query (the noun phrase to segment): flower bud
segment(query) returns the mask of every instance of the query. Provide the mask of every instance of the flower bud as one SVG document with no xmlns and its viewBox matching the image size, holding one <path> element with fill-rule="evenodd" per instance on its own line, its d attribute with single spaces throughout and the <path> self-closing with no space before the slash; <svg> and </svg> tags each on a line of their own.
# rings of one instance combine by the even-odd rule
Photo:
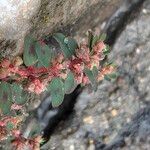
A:
<svg viewBox="0 0 150 150">
<path fill-rule="evenodd" d="M 10 63 L 10 60 L 6 59 L 4 59 L 4 61 L 3 59 L 1 63 L 0 63 L 3 68 L 5 68 L 9 67 Z"/>
<path fill-rule="evenodd" d="M 23 61 L 21 57 L 18 56 L 16 57 L 12 60 L 12 64 L 17 67 L 23 64 Z"/>
</svg>

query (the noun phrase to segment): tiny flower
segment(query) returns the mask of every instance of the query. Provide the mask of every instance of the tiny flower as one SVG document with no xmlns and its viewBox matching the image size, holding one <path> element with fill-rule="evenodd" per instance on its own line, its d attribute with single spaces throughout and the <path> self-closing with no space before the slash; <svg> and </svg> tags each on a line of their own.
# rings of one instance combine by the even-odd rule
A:
<svg viewBox="0 0 150 150">
<path fill-rule="evenodd" d="M 98 81 L 103 80 L 105 75 L 110 74 L 116 69 L 112 66 L 107 66 L 103 68 L 102 68 L 99 75 L 98 76 Z"/>
<path fill-rule="evenodd" d="M 75 74 L 79 74 L 83 72 L 84 66 L 84 65 L 80 59 L 75 59 L 71 61 L 69 67 L 69 69 L 75 73 Z"/>
<path fill-rule="evenodd" d="M 0 127 L 2 127 L 6 126 L 6 123 L 2 121 L 0 121 Z"/>
<path fill-rule="evenodd" d="M 31 81 L 31 85 L 30 83 L 27 89 L 29 90 L 27 91 L 33 92 L 37 94 L 39 94 L 43 92 L 46 88 L 46 83 L 44 82 L 42 82 L 38 79 L 33 79 L 35 80 Z"/>
<path fill-rule="evenodd" d="M 105 46 L 104 42 L 100 41 L 102 42 L 98 42 L 93 48 L 93 51 L 97 53 L 102 53 L 102 50 L 106 48 L 106 44 Z"/>
<path fill-rule="evenodd" d="M 5 68 L 9 67 L 10 63 L 10 60 L 6 59 L 5 59 L 1 61 L 0 65 L 4 68 Z"/>
<path fill-rule="evenodd" d="M 81 60 L 85 62 L 89 62 L 90 60 L 90 51 L 86 44 L 81 44 L 80 48 L 78 49 L 76 49 L 76 53 L 77 57 L 81 59 Z"/>
<path fill-rule="evenodd" d="M 63 73 L 63 72 L 59 74 L 59 77 L 63 78 L 61 79 L 66 79 L 67 77 L 67 73 Z"/>
<path fill-rule="evenodd" d="M 11 106 L 11 110 L 21 110 L 22 108 L 22 106 L 21 105 L 13 104 Z"/>
<path fill-rule="evenodd" d="M 21 134 L 22 133 L 18 130 L 13 130 L 12 133 L 14 136 L 15 137 L 19 137 Z"/>
<path fill-rule="evenodd" d="M 0 126 L 0 141 L 8 139 L 7 138 L 7 131 L 5 127 Z"/>
<path fill-rule="evenodd" d="M 77 84 L 81 84 L 83 79 L 83 73 L 79 73 L 81 74 L 75 74 L 75 79 L 77 83 Z"/>
<path fill-rule="evenodd" d="M 100 60 L 100 59 L 98 55 L 93 55 L 92 57 L 91 55 L 91 60 L 87 65 L 87 67 L 91 69 L 92 69 L 95 65 L 98 69 L 99 67 L 100 62 L 99 64 Z"/>
<path fill-rule="evenodd" d="M 85 85 L 89 84 L 90 82 L 87 76 L 83 76 L 82 80 L 82 84 Z"/>
</svg>

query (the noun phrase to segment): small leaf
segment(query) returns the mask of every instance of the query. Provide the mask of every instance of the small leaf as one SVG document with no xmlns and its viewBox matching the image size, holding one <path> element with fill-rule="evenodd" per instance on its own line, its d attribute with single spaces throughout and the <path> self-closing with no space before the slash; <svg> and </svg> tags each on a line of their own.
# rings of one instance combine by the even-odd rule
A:
<svg viewBox="0 0 150 150">
<path fill-rule="evenodd" d="M 94 90 L 95 92 L 97 89 L 97 84 L 96 79 L 92 71 L 86 68 L 84 71 L 86 75 L 89 79 L 91 83 Z"/>
<path fill-rule="evenodd" d="M 115 73 L 110 73 L 112 74 L 108 74 L 104 76 L 104 79 L 108 81 L 111 81 L 116 79 L 117 78 L 117 74 Z"/>
<path fill-rule="evenodd" d="M 10 122 L 8 122 L 6 126 L 7 130 L 10 131 L 14 128 L 14 125 Z"/>
<path fill-rule="evenodd" d="M 107 75 L 105 75 L 104 78 L 105 80 L 110 81 L 111 81 L 111 78 Z"/>
<path fill-rule="evenodd" d="M 75 51 L 78 47 L 78 45 L 76 41 L 77 40 L 75 40 L 72 38 L 68 38 L 68 44 L 67 44 L 70 51 L 71 51 L 72 55 L 76 54 L 75 53 Z"/>
<path fill-rule="evenodd" d="M 94 66 L 92 70 L 94 77 L 97 78 L 98 74 L 98 70 L 96 66 Z"/>
<path fill-rule="evenodd" d="M 100 41 L 105 41 L 105 40 L 107 36 L 104 32 L 103 34 L 100 35 L 99 38 Z"/>
<path fill-rule="evenodd" d="M 2 110 L 3 114 L 9 114 L 10 112 L 12 101 L 11 102 L 12 99 L 11 90 L 10 86 L 11 87 L 9 83 L 4 82 L 0 82 L 0 109 Z"/>
<path fill-rule="evenodd" d="M 91 51 L 92 47 L 92 42 L 94 37 L 91 31 L 88 31 L 88 46 L 90 49 Z"/>
<path fill-rule="evenodd" d="M 74 55 L 73 47 L 75 47 L 75 45 L 70 43 L 75 43 L 73 41 L 68 39 L 61 33 L 55 33 L 53 36 L 55 39 L 59 44 L 62 50 L 65 57 L 67 58 L 71 58 L 72 56 L 73 55 Z"/>
<path fill-rule="evenodd" d="M 73 92 L 73 91 L 76 87 L 77 85 L 74 79 L 74 76 L 72 72 L 69 72 L 66 79 L 64 84 L 65 88 L 65 93 L 68 94 L 72 92 Z"/>
<path fill-rule="evenodd" d="M 50 47 L 44 43 L 36 42 L 35 47 L 39 62 L 44 66 L 47 67 L 51 66 L 50 65 L 50 63 L 52 59 L 53 53 Z"/>
<path fill-rule="evenodd" d="M 25 104 L 25 103 L 28 99 L 28 93 L 25 91 L 23 89 L 19 84 L 14 83 L 11 85 L 12 93 L 12 100 L 17 104 L 22 105 L 20 104 Z"/>
<path fill-rule="evenodd" d="M 92 47 L 98 42 L 99 38 L 99 36 L 97 35 L 93 37 L 92 43 Z"/>
<path fill-rule="evenodd" d="M 64 93 L 65 95 L 64 90 L 64 85 L 60 78 L 54 78 L 50 83 L 48 87 L 49 92 L 50 90 L 51 96 L 52 106 L 55 107 L 57 107 L 62 104 L 64 97 Z"/>
<path fill-rule="evenodd" d="M 29 35 L 25 37 L 24 46 L 24 50 L 23 57 L 24 63 L 26 66 L 30 66 L 35 64 L 38 60 L 38 59 L 35 49 L 35 39 L 34 39 L 30 36 Z"/>
</svg>

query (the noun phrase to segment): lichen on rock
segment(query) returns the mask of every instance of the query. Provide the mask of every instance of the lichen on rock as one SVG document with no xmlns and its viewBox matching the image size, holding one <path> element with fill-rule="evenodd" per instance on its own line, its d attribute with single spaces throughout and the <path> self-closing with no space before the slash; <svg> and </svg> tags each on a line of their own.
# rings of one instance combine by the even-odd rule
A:
<svg viewBox="0 0 150 150">
<path fill-rule="evenodd" d="M 1 1 L 0 2 L 0 25 L 0 46 L 1 50 L 0 51 L 0 55 L 4 57 L 10 55 L 14 55 L 22 48 L 23 42 L 24 37 L 27 32 L 30 28 L 31 27 L 30 22 L 30 20 L 37 11 L 40 5 L 41 0 L 3 0 Z M 17 45 L 16 43 L 17 41 Z"/>
</svg>

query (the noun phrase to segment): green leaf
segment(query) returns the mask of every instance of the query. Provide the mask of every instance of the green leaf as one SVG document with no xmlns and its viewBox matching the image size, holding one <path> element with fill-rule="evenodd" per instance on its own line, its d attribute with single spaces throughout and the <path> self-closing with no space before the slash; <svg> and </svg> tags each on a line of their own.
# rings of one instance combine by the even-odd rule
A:
<svg viewBox="0 0 150 150">
<path fill-rule="evenodd" d="M 74 79 L 74 76 L 72 72 L 69 72 L 66 79 L 64 83 L 65 91 L 66 94 L 68 94 L 72 92 L 73 92 L 73 91 L 76 87 L 77 85 Z"/>
<path fill-rule="evenodd" d="M 94 66 L 92 70 L 94 77 L 97 78 L 98 74 L 98 70 L 96 66 Z"/>
<path fill-rule="evenodd" d="M 90 49 L 91 51 L 92 47 L 92 42 L 94 37 L 91 31 L 88 31 L 88 46 Z"/>
<path fill-rule="evenodd" d="M 11 85 L 12 95 L 12 100 L 17 104 L 22 105 L 20 104 L 25 104 L 28 99 L 28 93 L 22 89 L 24 88 L 21 87 L 21 85 L 14 83 Z"/>
<path fill-rule="evenodd" d="M 43 66 L 45 67 L 49 67 L 50 65 L 50 63 L 52 59 L 53 53 L 50 47 L 44 43 L 36 42 L 35 47 L 36 52 L 38 57 L 38 59 Z"/>
<path fill-rule="evenodd" d="M 8 122 L 6 126 L 7 130 L 10 131 L 14 128 L 14 125 L 10 122 Z"/>
<path fill-rule="evenodd" d="M 34 65 L 34 66 L 38 68 L 43 67 L 42 63 L 39 61 Z"/>
<path fill-rule="evenodd" d="M 105 80 L 110 81 L 111 81 L 111 78 L 107 75 L 105 75 L 104 78 Z"/>
<path fill-rule="evenodd" d="M 52 106 L 55 107 L 57 107 L 62 104 L 64 97 L 65 92 L 64 91 L 64 85 L 61 79 L 59 78 L 54 78 L 50 83 L 48 87 L 49 92 L 50 90 L 51 96 Z"/>
<path fill-rule="evenodd" d="M 75 39 L 71 38 L 68 38 L 68 44 L 67 42 L 68 47 L 72 54 L 73 56 L 75 54 L 75 50 L 78 48 L 78 45 Z"/>
<path fill-rule="evenodd" d="M 92 44 L 92 48 L 99 40 L 99 36 L 97 35 L 93 37 Z"/>
<path fill-rule="evenodd" d="M 116 79 L 118 75 L 115 73 L 110 73 L 112 74 L 108 74 L 104 76 L 104 79 L 108 81 L 111 81 Z"/>
<path fill-rule="evenodd" d="M 89 79 L 91 83 L 94 90 L 95 92 L 97 89 L 97 82 L 95 77 L 92 71 L 91 70 L 86 68 L 85 70 L 84 68 L 84 71 L 86 75 Z"/>
<path fill-rule="evenodd" d="M 71 58 L 72 56 L 73 54 L 74 56 L 75 49 L 74 49 L 76 46 L 75 42 L 70 39 L 66 38 L 62 33 L 55 33 L 53 36 L 55 39 L 59 44 L 62 50 L 65 57 L 67 58 Z"/>
<path fill-rule="evenodd" d="M 38 59 L 35 49 L 35 39 L 34 39 L 30 36 L 29 35 L 25 37 L 24 46 L 24 50 L 23 57 L 24 63 L 26 66 L 30 66 L 35 64 L 38 60 Z"/>
<path fill-rule="evenodd" d="M 100 35 L 99 38 L 100 41 L 105 41 L 105 40 L 107 36 L 104 32 L 103 34 Z"/>
<path fill-rule="evenodd" d="M 12 97 L 11 93 L 12 95 L 11 91 L 10 84 L 5 82 L 0 82 L 0 108 L 2 111 L 4 115 L 5 113 L 5 115 L 10 113 L 10 110 L 12 102 L 11 99 L 12 101 Z"/>
</svg>

